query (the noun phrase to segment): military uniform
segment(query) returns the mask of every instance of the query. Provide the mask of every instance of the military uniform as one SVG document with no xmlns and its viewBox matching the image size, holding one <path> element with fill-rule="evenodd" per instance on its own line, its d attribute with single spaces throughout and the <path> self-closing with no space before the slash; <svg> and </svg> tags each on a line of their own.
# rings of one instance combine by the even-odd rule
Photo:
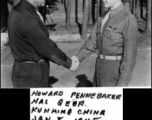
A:
<svg viewBox="0 0 152 120">
<path fill-rule="evenodd" d="M 10 13 L 8 23 L 8 31 L 10 47 L 12 52 L 12 54 L 15 59 L 12 72 L 12 76 L 13 86 L 16 87 L 48 87 L 49 73 L 49 61 L 51 61 L 66 68 L 70 68 L 72 63 L 70 58 L 65 55 L 58 47 L 55 42 L 49 39 L 49 33 L 46 26 L 43 23 L 36 11 L 36 9 L 32 4 L 25 0 L 21 0 L 19 4 L 14 7 L 13 8 Z"/>
<path fill-rule="evenodd" d="M 91 34 L 89 38 L 86 42 L 82 47 L 78 53 L 77 56 L 78 57 L 80 62 L 90 55 L 92 53 L 97 51 L 98 55 L 97 59 L 96 60 L 95 73 L 93 83 L 95 87 L 104 87 L 123 86 L 127 86 L 131 80 L 136 59 L 137 43 L 137 36 L 138 30 L 136 18 L 128 11 L 125 9 L 123 3 L 116 8 L 116 9 L 108 11 L 109 12 L 110 12 L 108 20 L 106 21 L 101 30 L 102 22 L 102 21 L 107 13 L 102 17 L 100 17 L 98 21 L 95 25 Z"/>
</svg>

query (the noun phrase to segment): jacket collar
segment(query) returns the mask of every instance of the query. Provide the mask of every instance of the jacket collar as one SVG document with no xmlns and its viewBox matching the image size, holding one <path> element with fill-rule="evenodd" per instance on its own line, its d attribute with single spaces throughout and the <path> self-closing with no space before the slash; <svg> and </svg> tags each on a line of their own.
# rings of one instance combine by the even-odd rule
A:
<svg viewBox="0 0 152 120">
<path fill-rule="evenodd" d="M 25 4 L 26 8 L 27 8 L 33 12 L 36 12 L 36 10 L 35 6 L 34 6 L 29 2 L 26 0 L 21 0 L 22 3 Z"/>
<path fill-rule="evenodd" d="M 124 6 L 122 2 L 118 7 L 113 10 L 110 10 L 110 18 L 111 18 L 119 12 L 124 9 Z"/>
</svg>

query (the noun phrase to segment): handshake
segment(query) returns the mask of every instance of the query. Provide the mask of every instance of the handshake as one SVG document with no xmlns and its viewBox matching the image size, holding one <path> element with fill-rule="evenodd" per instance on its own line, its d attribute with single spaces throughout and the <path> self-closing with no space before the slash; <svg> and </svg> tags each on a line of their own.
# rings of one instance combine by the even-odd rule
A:
<svg viewBox="0 0 152 120">
<path fill-rule="evenodd" d="M 78 67 L 80 63 L 79 60 L 80 59 L 76 56 L 72 56 L 71 58 L 72 62 L 72 64 L 70 68 L 71 71 L 75 71 Z"/>
</svg>

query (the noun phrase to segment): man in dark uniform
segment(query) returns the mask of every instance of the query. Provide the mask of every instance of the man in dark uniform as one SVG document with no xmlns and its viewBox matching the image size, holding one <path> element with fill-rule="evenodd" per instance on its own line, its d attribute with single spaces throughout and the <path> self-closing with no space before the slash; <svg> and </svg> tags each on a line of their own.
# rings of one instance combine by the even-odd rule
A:
<svg viewBox="0 0 152 120">
<path fill-rule="evenodd" d="M 49 60 L 59 65 L 61 65 L 65 67 L 66 68 L 71 69 L 74 65 L 70 58 L 65 55 L 57 46 L 53 41 L 49 39 L 49 33 L 46 27 L 40 17 L 36 9 L 36 7 L 41 6 L 39 5 L 44 5 L 45 1 L 46 0 L 21 0 L 19 4 L 13 7 L 9 16 L 8 25 L 8 31 L 10 47 L 13 55 L 15 59 L 12 72 L 12 77 L 13 87 L 48 87 L 49 71 Z"/>
<path fill-rule="evenodd" d="M 110 9 L 111 10 L 107 11 L 103 17 L 99 18 L 98 22 L 96 23 L 92 32 L 89 39 L 86 42 L 80 50 L 77 55 L 72 57 L 73 60 L 80 62 L 97 50 L 98 52 L 98 56 L 96 61 L 95 72 L 93 83 L 95 87 L 105 87 L 124 86 L 128 86 L 128 85 L 131 80 L 136 59 L 137 39 L 138 28 L 136 19 L 129 11 L 125 9 L 123 4 L 122 4 L 121 0 L 103 0 L 105 5 L 105 7 L 109 7 Z M 76 70 L 78 66 L 74 69 L 75 70 Z"/>
</svg>

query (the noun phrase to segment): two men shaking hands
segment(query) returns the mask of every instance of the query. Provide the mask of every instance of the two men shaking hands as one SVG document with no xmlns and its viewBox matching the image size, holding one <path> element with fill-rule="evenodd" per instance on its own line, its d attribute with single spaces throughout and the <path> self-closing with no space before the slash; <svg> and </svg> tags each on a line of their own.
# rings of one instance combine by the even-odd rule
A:
<svg viewBox="0 0 152 120">
<path fill-rule="evenodd" d="M 10 47 L 12 54 L 15 59 L 12 72 L 12 77 L 13 87 L 49 87 L 49 78 L 50 68 L 49 61 L 53 62 L 71 70 L 71 71 L 75 71 L 83 60 L 88 57 L 93 53 L 98 52 L 96 60 L 95 71 L 93 82 L 93 87 L 108 87 L 123 86 L 127 86 L 131 80 L 136 60 L 137 49 L 138 27 L 137 21 L 135 17 L 130 12 L 126 10 L 121 0 L 103 0 L 105 7 L 110 9 L 107 11 L 99 18 L 94 26 L 90 36 L 80 50 L 76 55 L 71 57 L 71 59 L 67 56 L 57 47 L 56 43 L 49 38 L 49 33 L 47 28 L 36 11 L 38 6 L 43 6 L 46 0 L 21 0 L 17 5 L 12 8 L 10 12 L 8 22 L 8 31 Z"/>
</svg>

